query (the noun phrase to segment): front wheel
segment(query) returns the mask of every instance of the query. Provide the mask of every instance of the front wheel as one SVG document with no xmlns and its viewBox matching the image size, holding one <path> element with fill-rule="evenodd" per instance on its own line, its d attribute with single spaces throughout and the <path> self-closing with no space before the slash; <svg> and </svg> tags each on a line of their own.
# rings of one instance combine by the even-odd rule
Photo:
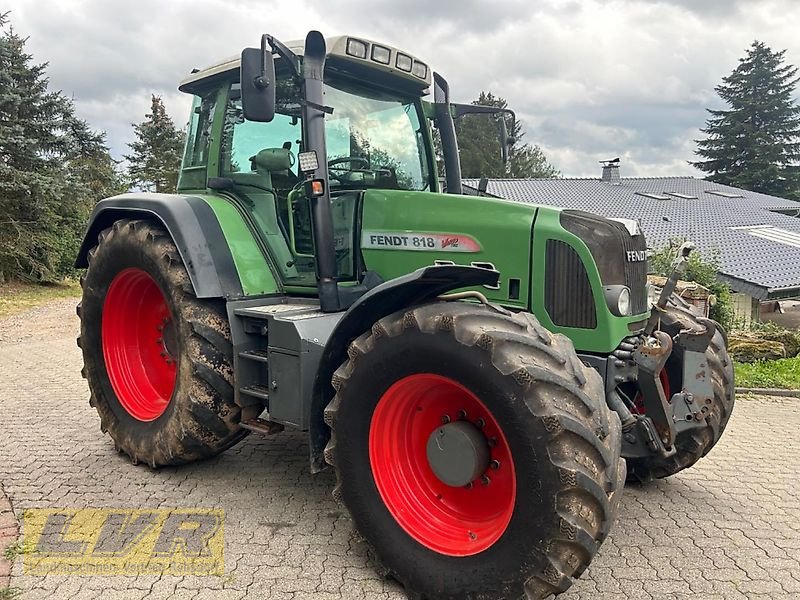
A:
<svg viewBox="0 0 800 600">
<path fill-rule="evenodd" d="M 229 327 L 223 304 L 214 300 L 199 300 L 194 296 L 187 272 L 172 240 L 162 226 L 143 220 L 121 220 L 100 233 L 97 245 L 89 253 L 89 267 L 82 280 L 83 295 L 78 310 L 81 321 L 81 333 L 78 342 L 83 351 L 84 370 L 91 394 L 90 403 L 99 413 L 102 431 L 110 433 L 117 449 L 129 455 L 133 462 L 143 462 L 153 467 L 178 464 L 213 456 L 242 439 L 247 432 L 239 427 L 240 409 L 234 404 L 232 347 Z"/>
<path fill-rule="evenodd" d="M 333 435 L 324 455 L 337 471 L 338 484 L 334 493 L 350 511 L 356 526 L 388 573 L 403 583 L 412 598 L 543 598 L 566 590 L 588 565 L 613 524 L 625 476 L 625 464 L 620 458 L 621 425 L 617 416 L 606 407 L 600 376 L 579 361 L 568 338 L 548 332 L 529 314 L 512 314 L 486 306 L 455 302 L 426 305 L 385 317 L 350 345 L 348 359 L 333 376 L 336 395 L 324 413 Z"/>
</svg>

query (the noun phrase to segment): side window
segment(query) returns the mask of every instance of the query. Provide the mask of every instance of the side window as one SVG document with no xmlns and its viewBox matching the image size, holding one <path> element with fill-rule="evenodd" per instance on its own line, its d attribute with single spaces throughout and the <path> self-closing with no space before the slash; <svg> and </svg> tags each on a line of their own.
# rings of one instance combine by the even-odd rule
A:
<svg viewBox="0 0 800 600">
<path fill-rule="evenodd" d="M 239 83 L 232 83 L 230 89 L 223 128 L 223 145 L 222 168 L 223 174 L 250 172 L 252 167 L 250 159 L 264 149 L 287 148 L 295 157 L 298 151 L 298 142 L 301 135 L 300 121 L 297 116 L 276 112 L 274 119 L 268 123 L 249 121 L 244 120 L 241 102 L 241 92 Z"/>
<path fill-rule="evenodd" d="M 216 105 L 216 90 L 200 96 L 195 96 L 193 101 L 188 130 L 184 158 L 178 184 L 178 188 L 183 190 L 202 189 L 206 187 L 206 167 L 208 163 L 211 140 L 211 133 Z"/>
<path fill-rule="evenodd" d="M 195 96 L 193 104 L 187 139 L 186 151 L 184 159 L 184 167 L 207 166 L 211 132 L 216 105 L 216 91 L 201 96 Z"/>
</svg>

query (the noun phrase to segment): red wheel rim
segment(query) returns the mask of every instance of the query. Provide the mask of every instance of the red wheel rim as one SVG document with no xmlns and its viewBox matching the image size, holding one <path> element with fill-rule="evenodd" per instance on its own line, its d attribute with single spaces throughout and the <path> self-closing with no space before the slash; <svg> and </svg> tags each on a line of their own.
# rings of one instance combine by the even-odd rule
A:
<svg viewBox="0 0 800 600">
<path fill-rule="evenodd" d="M 493 415 L 473 393 L 451 379 L 433 374 L 415 374 L 395 382 L 383 395 L 377 405 L 371 421 L 369 440 L 369 452 L 372 474 L 384 504 L 401 527 L 420 544 L 439 553 L 452 556 L 474 555 L 492 546 L 505 532 L 514 510 L 516 491 L 515 471 L 508 443 Z M 445 415 L 453 420 L 462 418 L 482 426 L 481 432 L 489 442 L 491 460 L 495 461 L 485 473 L 489 480 L 488 485 L 479 479 L 464 487 L 451 487 L 439 480 L 429 465 L 426 452 L 426 444 L 431 433 L 442 425 Z"/>
<path fill-rule="evenodd" d="M 102 347 L 107 372 L 113 389 L 121 405 L 133 417 L 141 421 L 152 421 L 162 415 L 169 404 L 175 385 L 177 369 L 177 345 L 170 311 L 163 293 L 150 275 L 140 269 L 130 268 L 118 273 L 110 285 L 103 305 L 102 324 Z"/>
</svg>

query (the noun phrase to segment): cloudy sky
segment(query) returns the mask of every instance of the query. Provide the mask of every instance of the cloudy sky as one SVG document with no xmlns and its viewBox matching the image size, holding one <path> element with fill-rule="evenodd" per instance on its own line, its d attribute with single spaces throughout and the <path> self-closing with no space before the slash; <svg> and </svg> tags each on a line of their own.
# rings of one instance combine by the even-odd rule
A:
<svg viewBox="0 0 800 600">
<path fill-rule="evenodd" d="M 192 70 L 256 44 L 265 30 L 285 40 L 301 38 L 313 27 L 328 35 L 351 33 L 402 47 L 424 59 L 449 80 L 455 101 L 469 101 L 484 89 L 506 98 L 525 124 L 526 141 L 539 144 L 565 176 L 598 176 L 600 159 L 622 156 L 624 177 L 697 174 L 689 164 L 707 107 L 719 105 L 713 88 L 730 72 L 755 38 L 776 49 L 787 49 L 787 61 L 800 65 L 800 3 L 795 0 L 416 0 L 281 0 L 136 0 L 5 0 L 3 4 L 17 32 L 30 37 L 28 48 L 38 62 L 48 61 L 51 84 L 74 98 L 79 114 L 96 128 L 106 130 L 113 154 L 119 159 L 132 135 L 130 124 L 144 119 L 151 92 L 162 95 L 172 116 L 179 125 L 185 124 L 189 98 L 176 91 L 177 82 Z"/>
</svg>

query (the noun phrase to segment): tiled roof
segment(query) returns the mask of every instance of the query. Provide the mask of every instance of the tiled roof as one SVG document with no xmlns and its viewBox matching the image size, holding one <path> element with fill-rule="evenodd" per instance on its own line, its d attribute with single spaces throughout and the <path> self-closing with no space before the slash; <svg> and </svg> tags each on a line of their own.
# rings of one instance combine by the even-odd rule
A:
<svg viewBox="0 0 800 600">
<path fill-rule="evenodd" d="M 778 210 L 800 212 L 800 203 L 689 177 L 665 177 L 661 178 L 622 178 L 617 185 L 590 178 L 574 179 L 490 179 L 486 192 L 490 195 L 511 200 L 579 209 L 606 216 L 637 219 L 641 224 L 651 248 L 657 248 L 667 244 L 673 237 L 694 241 L 700 250 L 707 253 L 717 249 L 720 254 L 720 275 L 735 289 L 761 299 L 800 296 L 800 243 L 796 245 L 753 235 L 743 228 L 761 225 L 773 226 L 797 235 L 800 242 L 800 218 L 774 212 Z M 479 180 L 464 180 L 465 185 L 474 190 L 478 188 Z M 715 191 L 742 197 L 726 197 L 709 193 Z M 641 194 L 670 197 L 665 200 Z M 695 197 L 691 200 L 672 194 Z"/>
</svg>

